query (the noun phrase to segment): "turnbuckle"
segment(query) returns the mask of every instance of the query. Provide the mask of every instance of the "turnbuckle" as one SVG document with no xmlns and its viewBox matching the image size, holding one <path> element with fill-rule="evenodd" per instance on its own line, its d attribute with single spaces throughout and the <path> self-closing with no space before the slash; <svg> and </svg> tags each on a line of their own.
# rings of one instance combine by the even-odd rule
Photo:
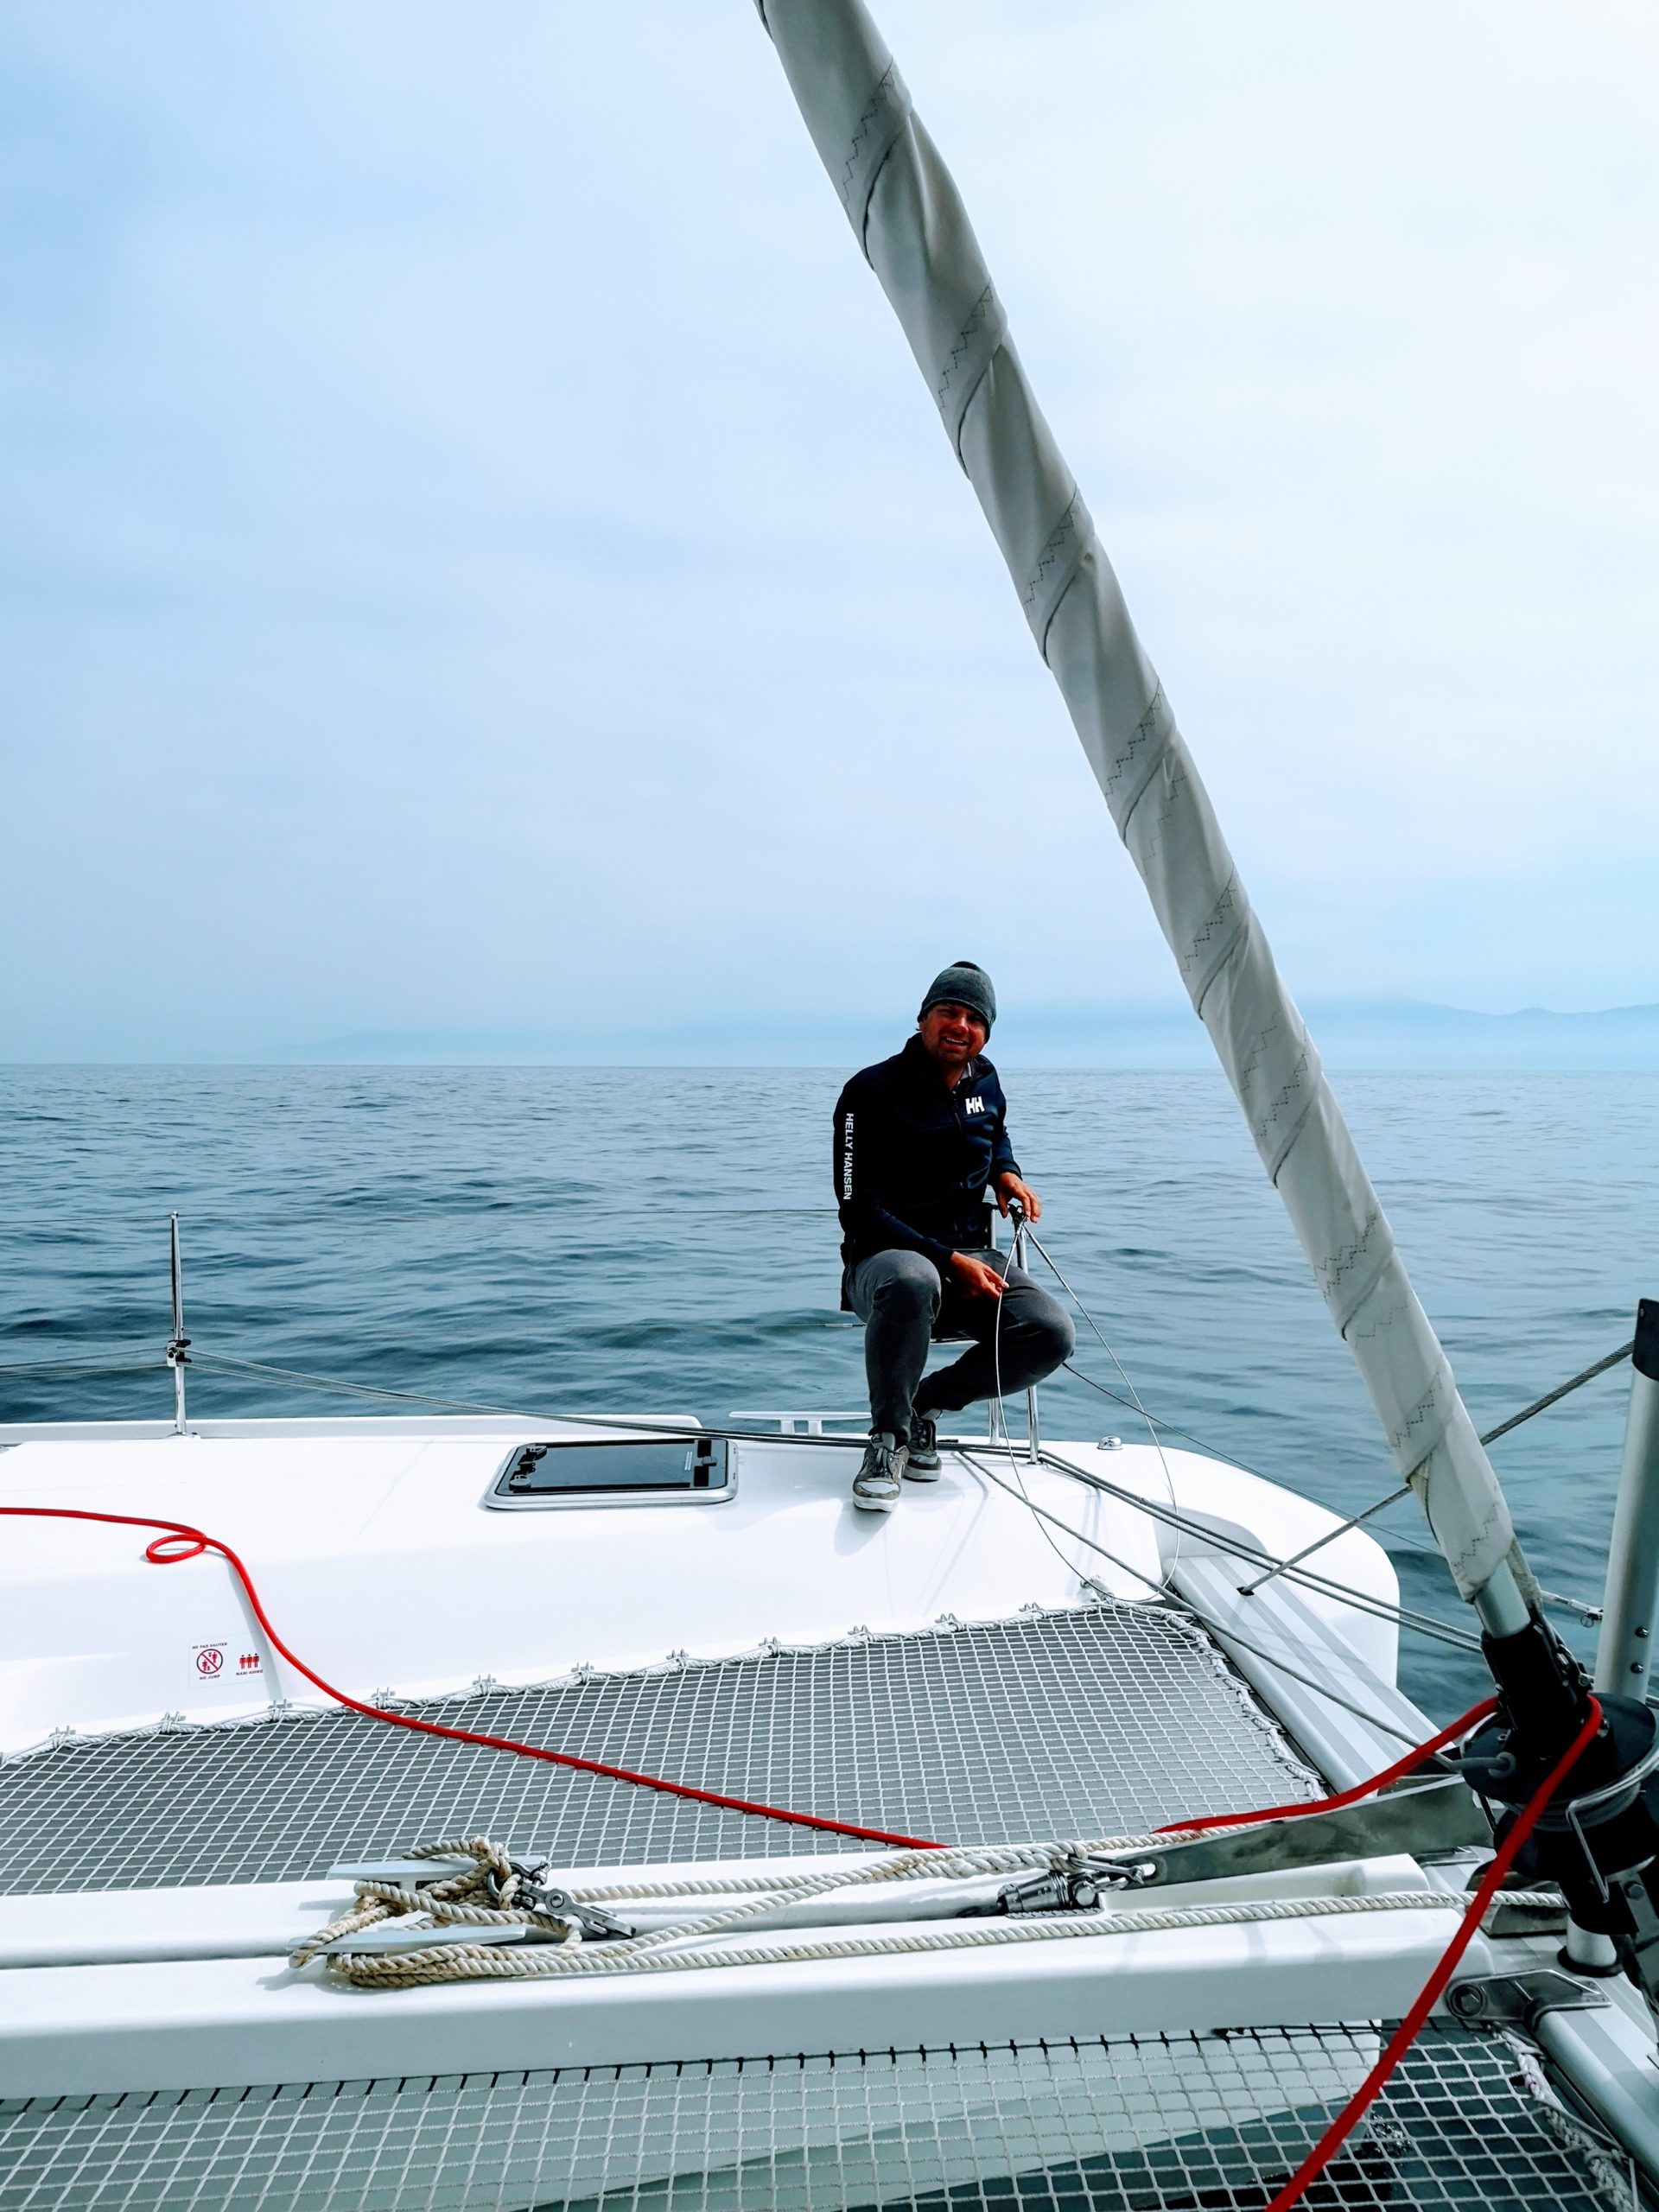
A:
<svg viewBox="0 0 1659 2212">
<path fill-rule="evenodd" d="M 1051 1913 L 1087 1912 L 1099 1910 L 1103 1891 L 1138 1887 L 1157 1872 L 1154 1863 L 1101 1859 L 1076 1859 L 1004 1886 L 995 1897 L 963 1907 L 957 1917 L 1025 1916 Z"/>
<path fill-rule="evenodd" d="M 531 1915 L 556 1918 L 577 1926 L 584 1941 L 628 1941 L 638 1932 L 594 1904 L 577 1900 L 568 1891 L 546 1880 L 550 1869 L 547 1861 L 531 1866 L 509 1859 L 510 1871 L 518 1878 L 511 1903 L 505 1909 L 521 1908 Z M 501 1904 L 501 1879 L 492 1871 L 486 1884 L 498 1905 Z"/>
</svg>

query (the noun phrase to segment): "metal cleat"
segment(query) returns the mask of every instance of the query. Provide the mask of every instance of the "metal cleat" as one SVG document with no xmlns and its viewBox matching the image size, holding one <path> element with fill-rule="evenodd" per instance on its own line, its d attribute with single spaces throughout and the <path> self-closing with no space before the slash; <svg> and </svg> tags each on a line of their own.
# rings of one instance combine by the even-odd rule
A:
<svg viewBox="0 0 1659 2212">
<path fill-rule="evenodd" d="M 361 1930 L 340 1936 L 325 1948 L 325 1955 L 395 1955 L 459 1944 L 505 1945 L 561 1940 L 552 1930 L 525 1923 L 481 1926 L 454 1923 L 440 1925 L 410 1926 L 407 1918 L 379 1923 Z"/>
<path fill-rule="evenodd" d="M 327 1878 L 349 1881 L 379 1881 L 406 1885 L 448 1879 L 474 1869 L 478 1862 L 469 1857 L 429 1857 L 396 1859 L 340 1864 L 327 1869 Z"/>
</svg>

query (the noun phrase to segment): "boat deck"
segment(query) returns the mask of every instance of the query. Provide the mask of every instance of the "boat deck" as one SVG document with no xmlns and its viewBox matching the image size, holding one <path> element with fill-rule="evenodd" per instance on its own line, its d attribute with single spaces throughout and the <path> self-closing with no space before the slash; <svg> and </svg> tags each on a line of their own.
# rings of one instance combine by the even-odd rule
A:
<svg viewBox="0 0 1659 2212">
<path fill-rule="evenodd" d="M 967 1461 L 876 1532 L 848 1510 L 842 1452 L 745 1445 L 741 1495 L 716 1513 L 492 1515 L 478 1507 L 499 1435 L 377 1433 L 156 1440 L 130 1471 L 75 1442 L 8 1454 L 14 1494 L 194 1519 L 243 1548 L 294 1641 L 335 1681 L 399 1683 L 402 1709 L 763 1802 L 957 1844 L 1130 1834 L 1193 1815 L 1317 1796 L 1322 1779 L 1190 1612 L 1140 1594 L 1166 1566 L 1148 1524 L 1127 1504 L 1033 1470 L 1032 1497 L 1135 1566 L 1115 1596 L 1099 1595 L 1102 1554 L 1046 1530 Z M 1056 2212 L 1258 2212 L 1375 2059 L 1379 2026 L 1294 2024 L 1403 2004 L 1401 1945 L 1427 1941 L 1395 1919 L 1294 1930 L 1147 1939 L 1188 1948 L 1206 2009 L 1151 2032 L 1136 1995 L 1104 2012 L 1123 1980 L 1066 1982 L 1080 2009 L 1047 2043 L 993 2040 L 983 2009 L 1018 2005 L 1023 1958 L 927 1981 L 925 2021 L 902 2021 L 863 1967 L 822 1966 L 771 2010 L 696 2017 L 695 2056 L 671 2062 L 658 1994 L 640 1996 L 641 2038 L 571 2064 L 534 1992 L 466 2012 L 447 1990 L 379 2000 L 330 1992 L 324 2038 L 302 2008 L 321 2000 L 273 1956 L 20 1967 L 17 1980 L 141 1997 L 137 2039 L 95 2009 L 83 2037 L 115 2070 L 75 2073 L 60 2021 L 52 2094 L 0 2101 L 0 2212 L 796 2212 L 1044 2206 Z M 569 1868 L 824 1852 L 837 1839 L 284 1699 L 293 1687 L 268 1661 L 254 1685 L 190 1682 L 194 1653 L 251 1649 L 213 1560 L 156 1572 L 129 1533 L 42 1522 L 19 1536 L 11 1570 L 10 1757 L 0 1763 L 0 1894 L 22 1897 L 305 1882 L 338 1863 L 478 1833 Z M 1308 2204 L 1588 2212 L 1617 2201 L 1625 2168 L 1544 2089 L 1536 2056 L 1503 2031 L 1437 2019 Z M 1208 1462 L 1124 1452 L 1099 1460 L 1114 1479 L 1263 1534 L 1280 1554 L 1329 1530 L 1330 1516 Z M 1188 2031 L 1232 2014 L 1239 1974 L 1280 1975 L 1293 2024 Z M 192 2073 L 190 1993 L 213 1985 L 242 2024 Z M 1331 1545 L 1333 1569 L 1387 1596 L 1386 1561 L 1357 1533 Z M 1322 1945 L 1322 1996 L 1274 1960 Z M 1382 1698 L 1392 1655 L 1355 1613 Z M 290 2037 L 267 2067 L 236 2038 Z M 224 2087 L 120 2091 L 119 2083 L 172 2078 Z M 635 2034 L 622 1988 L 601 2027 Z M 481 1663 L 512 1677 L 461 1688 Z M 1041 2024 L 1061 1986 L 1046 1964 Z"/>
<path fill-rule="evenodd" d="M 577 1678 L 550 1685 L 412 1704 L 400 1709 L 767 1802 L 956 1844 L 1133 1834 L 1179 1818 L 1317 1795 L 1319 1782 L 1198 1629 L 1162 1606 L 1101 1604 L 1027 1611 L 1013 1619 Z M 0 1894 L 305 1879 L 342 1860 L 385 1854 L 448 1836 L 486 1834 L 568 1866 L 822 1851 L 833 1838 L 640 1788 L 377 1724 L 349 1712 L 303 1710 L 273 1719 L 66 1741 L 0 1764 Z"/>
</svg>

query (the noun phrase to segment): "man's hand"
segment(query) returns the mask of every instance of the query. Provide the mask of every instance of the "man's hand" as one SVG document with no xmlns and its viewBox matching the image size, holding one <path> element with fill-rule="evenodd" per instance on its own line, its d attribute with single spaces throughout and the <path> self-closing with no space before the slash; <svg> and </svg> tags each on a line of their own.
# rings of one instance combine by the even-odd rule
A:
<svg viewBox="0 0 1659 2212">
<path fill-rule="evenodd" d="M 1006 1286 L 1001 1275 L 982 1258 L 967 1252 L 952 1252 L 950 1262 L 958 1289 L 969 1296 L 981 1295 L 1000 1300 Z"/>
<path fill-rule="evenodd" d="M 1036 1192 L 1017 1175 L 1005 1171 L 996 1180 L 997 1201 L 1001 1213 L 1007 1217 L 1011 1200 L 1018 1200 L 1029 1220 L 1034 1223 L 1041 1217 L 1043 1208 Z"/>
</svg>

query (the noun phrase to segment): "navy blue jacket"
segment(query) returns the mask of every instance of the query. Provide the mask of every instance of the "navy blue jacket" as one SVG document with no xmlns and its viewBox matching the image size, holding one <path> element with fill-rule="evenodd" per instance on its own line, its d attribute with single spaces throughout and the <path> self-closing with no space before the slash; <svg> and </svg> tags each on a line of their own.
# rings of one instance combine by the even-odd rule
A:
<svg viewBox="0 0 1659 2212">
<path fill-rule="evenodd" d="M 988 1184 L 1005 1172 L 1019 1173 L 1006 1127 L 1006 1102 L 994 1065 L 982 1056 L 970 1061 L 954 1089 L 949 1087 L 918 1037 L 912 1037 L 900 1052 L 851 1077 L 840 1095 L 835 1114 L 833 1162 L 845 1268 L 879 1250 L 895 1248 L 918 1251 L 944 1270 L 951 1251 L 983 1249 L 989 1240 L 983 1196 Z"/>
</svg>

